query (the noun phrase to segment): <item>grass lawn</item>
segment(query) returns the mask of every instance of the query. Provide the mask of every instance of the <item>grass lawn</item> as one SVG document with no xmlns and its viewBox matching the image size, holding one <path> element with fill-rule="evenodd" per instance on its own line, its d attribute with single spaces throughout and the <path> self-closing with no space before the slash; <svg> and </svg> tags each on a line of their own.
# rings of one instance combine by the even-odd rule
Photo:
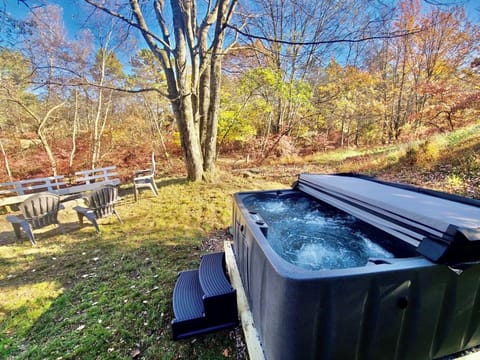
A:
<svg viewBox="0 0 480 360">
<path fill-rule="evenodd" d="M 241 357 L 235 343 L 241 334 L 239 329 L 177 342 L 171 340 L 170 323 L 173 317 L 171 296 L 178 271 L 199 267 L 200 255 L 215 248 L 215 238 L 224 238 L 231 221 L 232 194 L 238 191 L 255 189 L 282 188 L 287 185 L 225 175 L 216 184 L 196 184 L 177 179 L 157 179 L 160 193 L 157 198 L 148 190 L 141 193 L 139 202 L 134 202 L 131 188 L 121 189 L 122 201 L 117 208 L 125 224 L 119 224 L 114 216 L 100 221 L 102 233 L 98 237 L 90 223 L 80 229 L 70 203 L 59 216 L 66 229 L 65 235 L 52 226 L 36 234 L 38 245 L 34 248 L 28 240 L 16 241 L 12 229 L 0 215 L 0 359 L 27 359 L 193 359 L 220 359 Z"/>
</svg>

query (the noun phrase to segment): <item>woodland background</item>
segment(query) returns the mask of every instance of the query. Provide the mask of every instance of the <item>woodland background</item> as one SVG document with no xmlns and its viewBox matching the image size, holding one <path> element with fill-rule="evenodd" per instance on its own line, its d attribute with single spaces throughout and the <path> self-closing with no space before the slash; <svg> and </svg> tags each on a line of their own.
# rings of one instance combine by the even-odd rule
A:
<svg viewBox="0 0 480 360">
<path fill-rule="evenodd" d="M 337 148 L 368 148 L 428 139 L 435 133 L 447 132 L 478 122 L 480 107 L 480 27 L 468 19 L 463 6 L 442 6 L 416 0 L 405 0 L 394 3 L 388 14 L 377 8 L 372 18 L 374 2 L 365 1 L 327 2 L 318 3 L 262 0 L 241 9 L 249 21 L 237 26 L 236 37 L 231 38 L 229 52 L 223 55 L 222 82 L 216 156 L 260 164 L 275 157 L 302 156 Z M 171 160 L 183 158 L 180 136 L 168 99 L 164 95 L 166 80 L 156 57 L 133 35 L 133 30 L 114 17 L 91 11 L 74 33 L 64 19 L 62 6 L 57 5 L 31 6 L 25 1 L 28 11 L 25 18 L 16 18 L 3 9 L 1 15 L 3 29 L 0 44 L 0 142 L 4 163 L 0 168 L 0 182 L 59 173 L 67 175 L 75 171 L 97 166 L 117 165 L 126 180 L 134 169 L 147 165 L 152 150 L 165 169 L 176 165 Z M 374 19 L 381 19 L 381 36 L 359 33 Z M 341 39 L 361 39 L 355 42 Z"/>
</svg>

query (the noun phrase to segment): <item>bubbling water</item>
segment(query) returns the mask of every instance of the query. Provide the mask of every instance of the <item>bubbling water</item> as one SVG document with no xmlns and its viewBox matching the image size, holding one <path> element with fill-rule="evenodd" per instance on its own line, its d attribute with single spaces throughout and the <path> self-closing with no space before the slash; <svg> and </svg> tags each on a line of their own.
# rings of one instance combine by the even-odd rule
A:
<svg viewBox="0 0 480 360">
<path fill-rule="evenodd" d="M 361 223 L 355 217 L 326 205 L 322 204 L 302 195 L 293 197 L 270 197 L 251 195 L 244 200 L 245 204 L 249 210 L 257 212 L 264 219 L 268 226 L 268 232 L 267 239 L 274 250 L 287 261 L 302 268 L 310 270 L 329 269 L 338 269 L 363 266 L 367 263 L 369 258 L 393 258 L 392 254 L 372 240 L 362 229 Z"/>
</svg>

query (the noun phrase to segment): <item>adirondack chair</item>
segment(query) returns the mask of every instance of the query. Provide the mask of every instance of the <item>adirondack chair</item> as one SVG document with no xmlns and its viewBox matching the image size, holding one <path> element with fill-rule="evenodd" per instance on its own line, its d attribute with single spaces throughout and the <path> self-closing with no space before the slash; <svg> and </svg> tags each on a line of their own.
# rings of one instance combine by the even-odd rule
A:
<svg viewBox="0 0 480 360">
<path fill-rule="evenodd" d="M 64 208 L 60 203 L 60 197 L 57 195 L 49 193 L 38 193 L 27 198 L 18 206 L 23 215 L 10 215 L 6 217 L 6 220 L 12 224 L 17 239 L 21 238 L 22 229 L 33 245 L 37 245 L 34 237 L 33 230 L 54 224 L 58 226 L 63 234 L 63 229 L 57 218 L 59 210 Z"/>
<path fill-rule="evenodd" d="M 115 204 L 118 200 L 118 189 L 112 185 L 105 185 L 89 193 L 84 198 L 87 207 L 78 206 L 72 207 L 77 213 L 80 225 L 83 225 L 83 218 L 85 217 L 92 223 L 96 230 L 97 234 L 101 232 L 100 231 L 97 221 L 97 219 L 103 218 L 111 215 L 115 215 L 120 223 L 123 222 L 115 208 Z"/>
<path fill-rule="evenodd" d="M 136 170 L 134 173 L 134 180 L 133 178 L 134 189 L 135 201 L 138 201 L 139 189 L 144 188 L 150 188 L 156 197 L 158 194 L 158 190 L 155 181 L 154 177 L 155 173 L 155 157 L 154 152 L 152 152 L 151 161 L 151 168 L 144 170 Z"/>
</svg>

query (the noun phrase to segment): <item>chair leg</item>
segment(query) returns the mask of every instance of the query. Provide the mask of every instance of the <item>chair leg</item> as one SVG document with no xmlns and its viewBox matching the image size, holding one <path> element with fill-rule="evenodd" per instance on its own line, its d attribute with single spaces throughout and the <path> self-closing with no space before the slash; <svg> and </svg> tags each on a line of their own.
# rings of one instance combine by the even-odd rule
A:
<svg viewBox="0 0 480 360">
<path fill-rule="evenodd" d="M 138 200 L 138 189 L 135 185 L 134 188 L 134 192 L 135 202 L 139 201 Z"/>
<path fill-rule="evenodd" d="M 152 183 L 153 187 L 152 189 L 156 197 L 157 195 L 158 197 L 158 189 L 157 187 L 154 179 L 152 179 Z"/>
<path fill-rule="evenodd" d="M 80 212 L 77 212 L 77 216 L 79 221 L 80 226 L 84 225 L 83 224 L 83 220 L 84 214 Z"/>
<path fill-rule="evenodd" d="M 115 209 L 113 209 L 113 213 L 115 214 L 117 218 L 120 223 L 124 223 L 123 222 L 118 213 Z"/>
<path fill-rule="evenodd" d="M 59 229 L 63 235 L 64 233 L 65 235 L 65 230 L 62 224 L 58 222 L 56 224 Z"/>
<path fill-rule="evenodd" d="M 84 215 L 86 216 L 88 220 L 92 223 L 96 230 L 97 234 L 101 233 L 100 232 L 100 231 L 95 214 L 92 212 L 86 212 Z"/>
<path fill-rule="evenodd" d="M 25 221 L 20 224 L 30 241 L 31 241 L 32 245 L 36 245 L 36 243 L 34 235 L 29 223 L 26 221 Z"/>
<path fill-rule="evenodd" d="M 73 209 L 78 212 L 77 213 L 80 225 L 83 225 L 83 217 L 85 217 L 92 223 L 96 230 L 97 234 L 99 234 L 100 230 L 97 222 L 95 214 L 91 211 L 87 209 L 80 207 L 75 207 Z"/>
<path fill-rule="evenodd" d="M 19 239 L 21 239 L 21 231 L 20 224 L 18 223 L 12 223 L 12 226 L 14 230 L 16 238 Z"/>
</svg>

